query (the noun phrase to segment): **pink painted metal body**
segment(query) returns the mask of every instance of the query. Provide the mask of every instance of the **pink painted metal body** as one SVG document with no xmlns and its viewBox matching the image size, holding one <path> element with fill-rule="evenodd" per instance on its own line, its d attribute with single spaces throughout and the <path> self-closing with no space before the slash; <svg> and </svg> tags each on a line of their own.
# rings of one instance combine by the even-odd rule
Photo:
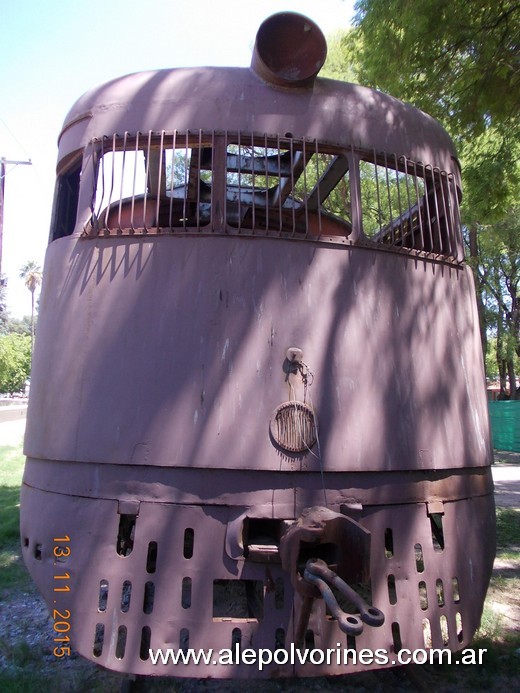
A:
<svg viewBox="0 0 520 693">
<path fill-rule="evenodd" d="M 166 70 L 123 77 L 84 95 L 69 113 L 59 140 L 57 198 L 45 268 L 25 446 L 27 461 L 22 493 L 21 532 L 25 562 L 49 606 L 69 613 L 72 643 L 82 655 L 118 671 L 155 675 L 232 677 L 334 674 L 368 668 L 362 664 L 270 664 L 261 672 L 250 666 L 152 666 L 147 648 L 277 648 L 299 646 L 387 649 L 466 646 L 478 625 L 494 555 L 494 511 L 488 417 L 472 275 L 464 263 L 458 211 L 460 176 L 453 146 L 443 129 L 428 116 L 386 95 L 359 86 L 314 78 L 326 50 L 319 30 L 305 18 L 285 13 L 269 19 L 260 30 L 252 70 L 207 68 Z M 362 597 L 357 604 L 333 595 L 347 616 L 342 630 L 316 581 L 318 563 L 305 570 L 306 559 L 321 559 Z M 313 36 L 302 71 L 285 56 L 269 59 L 279 29 L 296 32 L 291 50 Z M 68 591 L 56 592 L 56 537 L 70 538 L 57 566 L 66 570 Z"/>
</svg>

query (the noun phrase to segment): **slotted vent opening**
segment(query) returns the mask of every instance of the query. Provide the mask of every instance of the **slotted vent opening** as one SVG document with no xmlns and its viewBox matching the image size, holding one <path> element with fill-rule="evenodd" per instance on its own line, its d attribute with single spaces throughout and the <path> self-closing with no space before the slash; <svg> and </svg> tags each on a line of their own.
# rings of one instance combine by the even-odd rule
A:
<svg viewBox="0 0 520 693">
<path fill-rule="evenodd" d="M 275 443 L 286 452 L 301 453 L 310 450 L 315 444 L 317 440 L 317 421 L 313 409 L 304 403 L 294 401 L 282 404 L 275 411 L 270 422 L 270 433 Z"/>
</svg>

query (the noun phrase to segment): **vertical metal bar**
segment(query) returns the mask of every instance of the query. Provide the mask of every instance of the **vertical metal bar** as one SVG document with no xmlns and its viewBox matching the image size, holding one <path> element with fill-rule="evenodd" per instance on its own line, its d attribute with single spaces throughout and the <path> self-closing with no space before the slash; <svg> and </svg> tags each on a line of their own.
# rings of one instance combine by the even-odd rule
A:
<svg viewBox="0 0 520 693">
<path fill-rule="evenodd" d="M 148 203 L 149 177 L 150 169 L 151 147 L 152 132 L 151 130 L 148 131 L 147 146 L 147 151 L 145 169 L 145 188 L 144 192 L 143 213 L 143 232 L 146 233 L 148 232 L 148 228 L 147 224 L 146 215 Z"/>
<path fill-rule="evenodd" d="M 256 189 L 255 166 L 255 156 L 254 137 L 251 132 L 251 167 L 252 171 L 251 178 L 252 200 L 252 226 L 251 231 L 252 235 L 255 235 L 256 219 Z"/>
<path fill-rule="evenodd" d="M 444 172 L 445 178 L 444 200 L 446 207 L 447 223 L 449 231 L 450 249 L 450 254 L 454 259 L 457 255 L 457 237 L 456 226 L 454 222 L 454 218 L 452 201 L 450 175 L 446 172 Z"/>
<path fill-rule="evenodd" d="M 270 226 L 269 221 L 269 167 L 268 150 L 268 146 L 267 133 L 264 136 L 264 152 L 265 174 L 265 227 L 266 235 L 269 235 L 269 230 Z"/>
<path fill-rule="evenodd" d="M 451 221 L 449 217 L 449 210 L 447 205 L 445 191 L 446 193 L 445 182 L 447 183 L 445 172 L 439 170 L 439 177 L 441 210 L 443 221 L 444 219 L 445 237 L 446 245 L 443 245 L 442 251 L 448 255 L 453 255 L 451 239 Z M 439 227 L 440 225 L 440 219 L 439 221 Z"/>
<path fill-rule="evenodd" d="M 464 258 L 464 250 L 462 240 L 461 223 L 458 188 L 455 178 L 452 176 L 453 193 L 452 197 L 454 202 L 453 208 L 454 222 L 454 228 L 456 231 L 456 237 L 457 249 L 456 258 L 460 263 Z"/>
<path fill-rule="evenodd" d="M 377 203 L 377 222 L 379 227 L 379 231 L 383 230 L 381 222 L 382 217 L 381 200 L 379 184 L 379 177 L 378 173 L 377 156 L 374 148 L 373 150 L 374 160 L 374 167 L 376 187 Z"/>
<path fill-rule="evenodd" d="M 201 167 L 203 150 L 202 149 L 202 131 L 203 130 L 199 129 L 199 133 L 198 146 L 199 148 L 197 160 L 197 178 L 196 185 L 197 183 L 196 206 L 196 225 L 197 231 L 200 231 L 200 206 L 201 182 Z"/>
<path fill-rule="evenodd" d="M 308 195 L 307 180 L 307 165 L 308 165 L 306 149 L 306 138 L 303 136 L 302 143 L 303 169 L 303 202 L 304 206 L 305 226 L 305 232 L 304 237 L 308 239 L 309 233 L 309 221 L 307 199 Z M 293 200 L 295 203 L 295 194 L 293 190 Z"/>
<path fill-rule="evenodd" d="M 292 197 L 291 211 L 292 223 L 292 237 L 294 237 L 296 229 L 296 220 L 294 198 L 294 146 L 293 139 L 291 136 L 289 139 L 290 163 L 291 162 L 290 166 L 291 194 L 287 195 L 286 199 Z"/>
<path fill-rule="evenodd" d="M 183 205 L 182 226 L 185 232 L 186 228 L 187 208 L 188 201 L 189 183 L 189 177 L 190 163 L 189 158 L 191 154 L 189 146 L 189 130 L 186 130 L 185 135 L 184 160 L 184 194 Z"/>
<path fill-rule="evenodd" d="M 409 185 L 408 161 L 406 157 L 403 157 L 403 162 L 405 174 L 405 183 L 407 203 L 408 208 L 409 220 L 410 247 L 413 249 L 415 245 L 415 236 L 413 226 L 413 215 L 411 199 Z"/>
<path fill-rule="evenodd" d="M 242 182 L 242 135 L 241 131 L 238 131 L 237 144 L 237 150 L 238 172 L 237 170 L 238 178 L 238 220 L 237 224 L 238 232 L 241 233 L 242 219 L 242 188 L 241 190 Z"/>
<path fill-rule="evenodd" d="M 128 132 L 126 130 L 123 137 L 122 163 L 121 168 L 121 178 L 119 196 L 118 212 L 117 227 L 118 233 L 122 233 L 122 226 L 121 222 L 122 214 L 123 197 L 124 183 L 124 176 L 126 168 L 126 153 L 128 136 Z"/>
<path fill-rule="evenodd" d="M 169 230 L 172 231 L 174 227 L 173 222 L 173 212 L 174 194 L 175 172 L 176 146 L 177 130 L 174 130 L 172 134 L 172 167 L 171 172 L 170 191 L 169 214 Z"/>
<path fill-rule="evenodd" d="M 161 132 L 160 139 L 159 166 L 157 174 L 158 175 L 157 186 L 157 197 L 155 215 L 155 224 L 158 234 L 160 231 L 160 211 L 161 201 L 162 179 L 163 158 L 164 154 L 164 137 L 165 133 L 163 129 Z"/>
<path fill-rule="evenodd" d="M 277 197 L 278 205 L 278 213 L 279 217 L 278 222 L 278 236 L 280 237 L 282 233 L 283 229 L 282 202 L 282 180 L 281 159 L 280 136 L 281 135 L 277 134 L 277 148 L 278 170 L 278 193 Z"/>
<path fill-rule="evenodd" d="M 112 139 L 112 148 L 111 153 L 112 157 L 110 177 L 110 189 L 108 199 L 108 203 L 106 207 L 106 226 L 109 232 L 111 231 L 108 225 L 110 208 L 112 203 L 114 190 L 115 172 L 115 167 L 117 136 L 116 134 L 113 134 Z"/>
<path fill-rule="evenodd" d="M 428 222 L 427 224 L 428 232 L 430 243 L 430 252 L 433 252 L 434 246 L 433 233 L 432 218 L 429 199 L 428 180 L 428 169 L 432 170 L 431 169 L 431 165 L 425 165 L 424 168 L 425 192 L 425 198 L 427 214 L 427 218 Z M 433 170 L 432 172 L 432 182 L 433 180 Z"/>
<path fill-rule="evenodd" d="M 392 222 L 393 217 L 391 199 L 391 193 L 389 175 L 389 171 L 387 155 L 385 150 L 384 155 L 385 175 L 388 207 L 388 223 L 390 223 L 390 229 L 392 242 L 392 246 L 394 244 L 395 236 L 393 227 Z"/>
<path fill-rule="evenodd" d="M 414 185 L 416 193 L 416 201 L 418 209 L 418 215 L 420 234 L 420 246 L 418 249 L 422 251 L 425 249 L 424 229 L 423 216 L 423 209 L 424 205 L 421 204 L 421 199 L 418 186 L 417 165 L 414 161 L 413 165 L 414 177 Z M 426 186 L 423 182 L 425 190 L 426 193 Z"/>
<path fill-rule="evenodd" d="M 401 248 L 403 245 L 403 238 L 404 234 L 403 227 L 403 215 L 401 199 L 399 171 L 399 163 L 396 155 L 394 153 L 394 159 L 396 176 L 397 192 L 398 216 L 399 221 L 400 237 L 400 242 Z"/>
<path fill-rule="evenodd" d="M 136 184 L 137 170 L 139 149 L 140 143 L 140 131 L 136 131 L 136 139 L 134 153 L 134 166 L 132 187 L 131 206 L 131 210 L 130 227 L 133 234 L 136 230 L 134 222 L 135 200 Z"/>
<path fill-rule="evenodd" d="M 357 241 L 364 233 L 363 229 L 364 225 L 363 216 L 365 212 L 362 203 L 361 176 L 361 160 L 359 156 L 355 151 L 352 144 L 349 151 L 346 155 L 348 160 L 348 165 L 350 189 L 350 215 L 352 226 L 352 231 L 349 238 L 353 241 Z"/>
<path fill-rule="evenodd" d="M 315 145 L 315 150 L 316 172 L 316 186 L 318 201 L 317 205 L 318 227 L 318 238 L 320 238 L 322 234 L 322 227 L 321 218 L 322 204 L 320 190 L 320 182 L 321 178 L 320 169 L 320 160 L 318 142 L 316 137 L 314 141 Z"/>
<path fill-rule="evenodd" d="M 227 215 L 227 202 L 228 182 L 227 159 L 228 145 L 229 139 L 227 130 L 222 133 L 216 133 L 212 130 L 212 138 L 213 144 L 211 164 L 212 170 L 211 203 L 211 231 L 223 233 L 228 227 Z"/>
<path fill-rule="evenodd" d="M 438 252 L 443 252 L 443 246 L 441 228 L 439 208 L 438 203 L 438 199 L 436 183 L 436 174 L 440 170 L 432 167 L 431 171 L 432 171 L 433 196 L 436 224 L 436 232 L 438 243 Z M 435 240 L 434 242 L 434 248 L 435 246 Z"/>
<path fill-rule="evenodd" d="M 97 202 L 96 217 L 100 217 L 102 206 L 104 201 L 105 189 L 105 153 L 104 149 L 105 136 L 103 136 L 100 141 L 100 166 L 101 172 L 98 166 L 97 178 L 96 193 L 99 197 L 99 202 Z M 100 172 L 101 174 L 101 195 L 99 192 L 99 184 Z M 106 228 L 106 213 L 104 223 Z"/>
</svg>

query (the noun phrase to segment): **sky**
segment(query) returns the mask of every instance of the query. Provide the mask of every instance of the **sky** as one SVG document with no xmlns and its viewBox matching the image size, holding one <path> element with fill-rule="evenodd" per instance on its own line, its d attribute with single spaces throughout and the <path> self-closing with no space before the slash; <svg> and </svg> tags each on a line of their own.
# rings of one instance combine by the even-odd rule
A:
<svg viewBox="0 0 520 693">
<path fill-rule="evenodd" d="M 249 66 L 257 29 L 265 18 L 278 11 L 295 11 L 306 15 L 318 24 L 326 36 L 350 25 L 354 0 L 263 0 L 257 3 L 238 0 L 139 0 L 16 0 L 0 0 L 1 33 L 0 82 L 0 157 L 15 161 L 31 161 L 31 165 L 10 165 L 6 166 L 2 273 L 8 277 L 7 300 L 11 316 L 19 318 L 30 313 L 30 294 L 19 277 L 21 267 L 31 259 L 43 266 L 49 230 L 54 187 L 58 136 L 65 117 L 72 104 L 86 91 L 115 77 L 142 70 L 192 66 Z"/>
</svg>

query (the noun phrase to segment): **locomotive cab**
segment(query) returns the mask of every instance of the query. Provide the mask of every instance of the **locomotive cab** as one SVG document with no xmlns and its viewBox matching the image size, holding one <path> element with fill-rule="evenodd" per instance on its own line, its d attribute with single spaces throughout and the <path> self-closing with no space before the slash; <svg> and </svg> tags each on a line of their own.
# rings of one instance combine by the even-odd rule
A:
<svg viewBox="0 0 520 693">
<path fill-rule="evenodd" d="M 340 674 L 392 665 L 402 649 L 465 648 L 478 626 L 494 556 L 494 505 L 484 372 L 473 283 L 464 259 L 460 222 L 460 172 L 453 144 L 439 124 L 422 112 L 374 90 L 317 76 L 326 56 L 326 41 L 315 23 L 298 14 L 282 13 L 265 20 L 258 33 L 251 68 L 170 69 L 125 76 L 86 93 L 70 110 L 60 136 L 55 204 L 45 265 L 25 443 L 26 464 L 21 499 L 21 532 L 24 561 L 62 631 L 81 655 L 110 669 L 133 674 L 224 678 Z M 276 654 L 261 668 L 242 660 L 155 664 L 152 655 L 159 648 L 180 651 L 268 650 Z M 361 662 L 355 654 L 367 649 L 389 653 L 386 661 Z M 56 657 L 69 654 L 69 641 L 56 643 Z M 319 650 L 334 657 L 302 656 Z"/>
</svg>

